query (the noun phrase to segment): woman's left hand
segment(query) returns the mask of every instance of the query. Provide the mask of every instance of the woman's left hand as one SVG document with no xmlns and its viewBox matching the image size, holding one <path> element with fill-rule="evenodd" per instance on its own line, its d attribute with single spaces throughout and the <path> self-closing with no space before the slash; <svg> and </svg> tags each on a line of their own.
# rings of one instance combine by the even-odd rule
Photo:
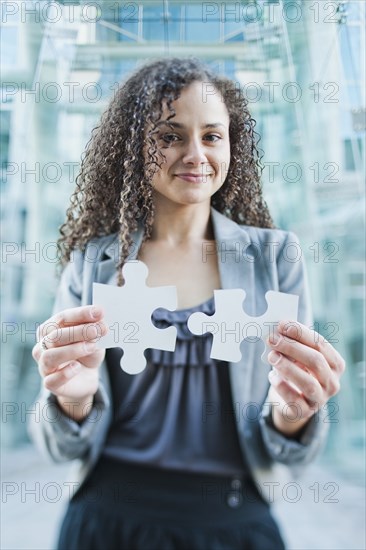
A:
<svg viewBox="0 0 366 550">
<path fill-rule="evenodd" d="M 285 435 L 294 436 L 304 426 L 317 410 L 321 409 L 331 397 L 335 395 L 340 389 L 340 378 L 345 369 L 345 362 L 341 356 L 325 338 L 315 331 L 298 322 L 291 322 L 281 321 L 278 326 L 278 332 L 269 338 L 269 344 L 272 349 L 268 356 L 269 363 L 273 366 L 273 370 L 268 374 L 271 385 L 270 398 L 273 408 L 273 421 L 276 428 Z"/>
</svg>

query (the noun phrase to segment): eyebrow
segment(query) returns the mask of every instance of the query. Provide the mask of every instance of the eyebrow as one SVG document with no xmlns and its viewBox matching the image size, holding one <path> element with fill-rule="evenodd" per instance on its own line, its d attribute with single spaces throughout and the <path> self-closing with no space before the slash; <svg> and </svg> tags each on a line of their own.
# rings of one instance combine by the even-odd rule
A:
<svg viewBox="0 0 366 550">
<path fill-rule="evenodd" d="M 177 122 L 163 121 L 157 122 L 157 126 L 161 126 L 164 125 L 172 127 L 181 129 L 185 129 L 186 127 L 185 125 Z M 201 126 L 201 129 L 222 127 L 225 128 L 227 127 L 223 124 L 219 122 L 214 122 L 216 123 L 211 123 L 205 124 Z"/>
</svg>

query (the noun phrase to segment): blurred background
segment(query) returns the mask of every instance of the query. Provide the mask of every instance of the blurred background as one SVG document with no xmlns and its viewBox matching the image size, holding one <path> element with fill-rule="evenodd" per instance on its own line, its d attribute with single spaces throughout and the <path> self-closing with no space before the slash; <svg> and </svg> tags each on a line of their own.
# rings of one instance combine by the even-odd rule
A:
<svg viewBox="0 0 366 550">
<path fill-rule="evenodd" d="M 330 436 L 325 451 L 309 474 L 300 499 L 284 498 L 278 509 L 290 548 L 365 548 L 364 520 L 365 400 L 365 171 L 365 22 L 366 4 L 364 0 L 243 0 L 239 2 L 154 1 L 124 2 L 45 1 L 4 1 L 1 5 L 1 54 L 2 76 L 1 119 L 2 323 L 2 364 L 1 373 L 2 419 L 3 513 L 2 548 L 51 548 L 62 505 L 56 489 L 67 475 L 65 467 L 46 466 L 27 439 L 26 422 L 29 415 L 40 413 L 31 406 L 41 383 L 31 355 L 37 324 L 49 317 L 57 283 L 56 275 L 58 228 L 63 221 L 83 151 L 92 130 L 120 82 L 138 65 L 155 57 L 195 55 L 234 80 L 245 93 L 261 139 L 264 192 L 277 226 L 297 232 L 308 268 L 312 292 L 315 326 L 344 356 L 348 364 L 340 393 L 332 401 L 329 414 Z M 313 531 L 305 524 L 293 526 L 305 509 L 319 530 Z M 337 503 L 331 497 L 332 485 L 338 485 Z M 314 483 L 318 483 L 318 501 L 315 494 Z"/>
</svg>

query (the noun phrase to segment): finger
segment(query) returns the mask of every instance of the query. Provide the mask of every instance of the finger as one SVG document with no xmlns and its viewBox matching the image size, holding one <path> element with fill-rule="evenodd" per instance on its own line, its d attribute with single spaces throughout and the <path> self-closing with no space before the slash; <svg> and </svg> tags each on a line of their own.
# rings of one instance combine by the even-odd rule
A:
<svg viewBox="0 0 366 550">
<path fill-rule="evenodd" d="M 35 360 L 35 361 L 39 363 L 40 360 L 42 355 L 44 352 L 49 350 L 51 348 L 47 347 L 45 350 L 42 344 L 44 340 L 42 338 L 42 340 L 36 343 L 33 347 L 32 351 L 32 355 Z M 46 346 L 50 345 L 46 343 Z"/>
<path fill-rule="evenodd" d="M 276 370 L 272 370 L 268 376 L 270 382 L 278 394 L 283 400 L 285 404 L 282 408 L 282 414 L 284 414 L 287 420 L 295 421 L 309 418 L 318 408 L 312 408 L 310 405 L 299 392 L 284 379 Z"/>
<path fill-rule="evenodd" d="M 81 364 L 75 361 L 72 361 L 61 369 L 55 373 L 53 373 L 45 377 L 43 381 L 44 387 L 55 394 L 70 380 L 78 374 L 80 373 L 82 366 Z"/>
<path fill-rule="evenodd" d="M 295 385 L 303 398 L 313 409 L 315 405 L 321 406 L 326 399 L 324 395 L 324 391 L 318 380 L 284 355 L 272 351 L 268 356 L 270 363 L 274 366 L 275 370 L 285 381 L 291 385 Z"/>
<path fill-rule="evenodd" d="M 298 341 L 280 334 L 278 335 L 272 335 L 269 340 L 270 345 L 272 349 L 290 358 L 303 366 L 307 370 L 311 371 L 313 375 L 317 378 L 322 386 L 327 387 L 329 378 L 334 377 L 330 366 L 324 356 L 318 351 Z"/>
<path fill-rule="evenodd" d="M 38 362 L 42 354 L 42 350 L 43 351 L 41 347 L 40 342 L 38 342 L 33 346 L 32 350 L 32 354 L 33 358 L 36 362 Z"/>
<path fill-rule="evenodd" d="M 281 321 L 278 326 L 279 333 L 288 339 L 292 339 L 298 341 L 322 354 L 331 368 L 341 375 L 345 369 L 345 362 L 341 355 L 337 351 L 324 337 L 317 332 L 296 321 Z"/>
<path fill-rule="evenodd" d="M 85 306 L 67 309 L 57 313 L 50 318 L 38 327 L 37 334 L 37 339 L 39 340 L 51 332 L 66 327 L 90 323 L 101 320 L 104 314 L 102 308 L 98 306 L 93 306 Z"/>
<path fill-rule="evenodd" d="M 62 328 L 52 331 L 39 342 L 39 347 L 43 352 L 42 341 L 44 341 L 47 347 L 47 351 L 52 348 L 57 347 L 67 346 L 73 343 L 80 342 L 90 342 L 88 341 L 96 342 L 107 333 L 107 328 L 103 321 L 99 321 L 101 322 L 72 326 L 66 328 Z"/>
<path fill-rule="evenodd" d="M 42 339 L 35 344 L 32 349 L 32 355 L 35 360 L 35 361 L 39 362 L 43 352 L 48 350 L 49 348 L 49 342 L 48 345 L 46 339 Z"/>
<path fill-rule="evenodd" d="M 52 348 L 42 353 L 39 362 L 39 373 L 44 377 L 58 370 L 65 364 L 74 360 L 77 360 L 92 354 L 96 351 L 96 344 L 92 342 L 80 342 L 66 346 L 53 348 Z M 100 350 L 102 354 L 104 350 Z"/>
</svg>

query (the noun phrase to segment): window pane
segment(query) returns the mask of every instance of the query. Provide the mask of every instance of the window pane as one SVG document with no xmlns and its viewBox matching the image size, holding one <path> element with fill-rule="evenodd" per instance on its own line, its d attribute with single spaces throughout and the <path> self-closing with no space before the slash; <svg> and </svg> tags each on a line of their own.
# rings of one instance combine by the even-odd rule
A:
<svg viewBox="0 0 366 550">
<path fill-rule="evenodd" d="M 18 27 L 12 27 L 2 26 L 0 33 L 0 55 L 1 65 L 4 67 L 13 67 L 17 62 L 18 58 L 17 51 L 18 31 Z"/>
</svg>

